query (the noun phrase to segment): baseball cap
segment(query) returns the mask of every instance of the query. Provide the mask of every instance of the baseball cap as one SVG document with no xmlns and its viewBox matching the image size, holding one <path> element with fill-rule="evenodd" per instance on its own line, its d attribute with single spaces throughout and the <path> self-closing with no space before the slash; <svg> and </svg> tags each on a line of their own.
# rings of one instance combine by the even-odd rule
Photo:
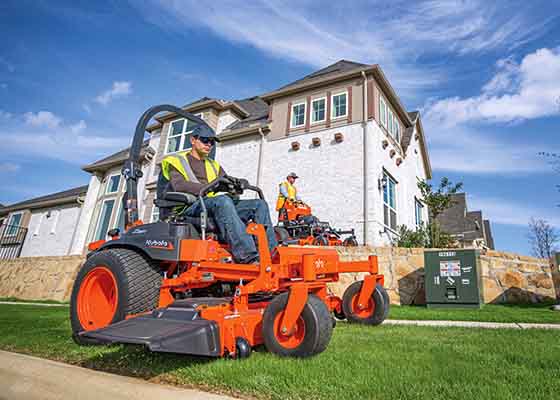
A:
<svg viewBox="0 0 560 400">
<path fill-rule="evenodd" d="M 299 178 L 295 172 L 291 172 L 287 177 Z"/>
<path fill-rule="evenodd" d="M 219 140 L 216 135 L 215 131 L 213 129 L 206 125 L 199 125 L 197 126 L 196 126 L 191 134 L 194 137 L 203 137 L 212 138 L 216 141 L 218 142 Z"/>
</svg>

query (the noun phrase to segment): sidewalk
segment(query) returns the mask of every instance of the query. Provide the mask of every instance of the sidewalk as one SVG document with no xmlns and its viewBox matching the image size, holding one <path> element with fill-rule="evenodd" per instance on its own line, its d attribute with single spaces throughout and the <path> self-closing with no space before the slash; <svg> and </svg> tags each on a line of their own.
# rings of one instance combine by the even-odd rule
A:
<svg viewBox="0 0 560 400">
<path fill-rule="evenodd" d="M 230 397 L 212 394 L 190 389 L 183 389 L 158 384 L 154 384 L 138 379 L 115 375 L 61 363 L 20 354 L 0 351 L 0 399 L 21 400 L 62 400 L 69 399 L 92 400 L 109 399 L 122 400 L 126 399 L 143 400 L 176 400 L 180 399 L 199 400 L 235 400 Z"/>
<path fill-rule="evenodd" d="M 560 324 L 525 323 L 504 323 L 490 322 L 468 321 L 427 320 L 398 320 L 388 319 L 383 322 L 383 324 L 394 325 L 408 325 L 419 326 L 442 327 L 456 327 L 471 328 L 494 329 L 556 329 L 560 330 Z M 54 307 L 68 307 L 68 304 L 52 304 L 38 303 L 12 302 L 0 301 L 0 304 L 27 305 Z"/>
</svg>

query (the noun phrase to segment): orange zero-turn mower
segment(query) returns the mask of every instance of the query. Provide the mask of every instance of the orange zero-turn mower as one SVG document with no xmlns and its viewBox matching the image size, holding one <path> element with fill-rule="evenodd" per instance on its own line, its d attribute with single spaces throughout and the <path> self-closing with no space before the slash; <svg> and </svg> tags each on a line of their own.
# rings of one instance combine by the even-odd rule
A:
<svg viewBox="0 0 560 400">
<path fill-rule="evenodd" d="M 227 177 L 218 179 L 205 186 L 198 196 L 203 208 L 200 218 L 189 218 L 174 210 L 192 204 L 198 197 L 183 193 L 170 193 L 155 202 L 162 209 L 171 210 L 171 215 L 166 221 L 144 224 L 137 218 L 137 181 L 141 176 L 138 166 L 141 145 L 147 123 L 153 116 L 162 111 L 173 112 L 195 123 L 204 124 L 203 120 L 174 106 L 162 105 L 147 110 L 138 123 L 128 160 L 122 170 L 127 182 L 127 192 L 125 206 L 126 232 L 110 231 L 111 240 L 90 243 L 87 259 L 79 271 L 72 290 L 70 313 L 74 340 L 80 344 L 130 343 L 144 345 L 152 351 L 178 353 L 215 357 L 227 356 L 241 358 L 249 356 L 253 347 L 263 343 L 269 351 L 282 356 L 308 357 L 321 352 L 328 346 L 334 325 L 332 313 L 351 322 L 373 325 L 381 324 L 388 314 L 389 299 L 383 287 L 384 277 L 378 273 L 377 258 L 372 256 L 366 261 L 340 262 L 335 249 L 278 246 L 271 254 L 268 248 L 266 232 L 262 225 L 249 223 L 246 230 L 257 240 L 260 264 L 234 264 L 228 247 L 217 239 L 211 217 L 204 208 L 204 195 L 210 192 L 226 192 L 238 194 L 246 190 L 256 191 L 262 199 L 262 191 L 243 180 Z M 364 279 L 349 286 L 342 299 L 330 293 L 326 284 L 338 281 L 340 273 L 366 272 Z"/>
<path fill-rule="evenodd" d="M 346 246 L 348 247 L 359 246 L 355 235 L 354 229 L 346 230 L 335 229 L 327 222 L 320 221 L 317 217 L 312 215 L 311 207 L 303 202 L 286 199 L 282 207 L 279 211 L 278 223 L 275 227 L 275 234 L 279 242 L 290 244 L 325 246 Z M 343 239 L 343 234 L 348 236 Z"/>
</svg>

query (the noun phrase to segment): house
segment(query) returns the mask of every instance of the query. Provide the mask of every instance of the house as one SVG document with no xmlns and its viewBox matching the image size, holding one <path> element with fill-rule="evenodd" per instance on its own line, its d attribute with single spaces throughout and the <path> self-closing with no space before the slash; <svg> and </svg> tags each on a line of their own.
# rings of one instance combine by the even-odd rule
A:
<svg viewBox="0 0 560 400">
<path fill-rule="evenodd" d="M 0 258 L 9 258 L 35 256 L 52 256 L 69 255 L 75 238 L 76 226 L 81 214 L 83 200 L 88 190 L 88 185 L 27 200 L 0 208 L 0 218 L 2 222 L 0 228 Z"/>
<path fill-rule="evenodd" d="M 302 198 L 311 205 L 314 214 L 338 228 L 355 228 L 359 242 L 377 245 L 388 244 L 398 225 L 404 224 L 412 228 L 427 220 L 428 215 L 417 187 L 417 180 L 431 179 L 431 167 L 419 112 L 407 112 L 379 66 L 342 60 L 263 95 L 239 100 L 222 100 L 205 97 L 181 107 L 204 119 L 217 133 L 221 140 L 216 149 L 216 158 L 230 175 L 243 177 L 261 187 L 270 205 L 274 204 L 280 182 L 293 170 L 300 176 L 297 185 Z M 123 218 L 121 201 L 125 186 L 119 171 L 129 154 L 127 149 L 82 168 L 92 174 L 80 217 L 72 252 L 80 253 L 88 242 L 106 237 L 107 230 L 122 225 Z M 139 216 L 146 222 L 158 220 L 158 211 L 153 203 L 161 161 L 166 155 L 189 149 L 192 124 L 172 113 L 158 115 L 148 128 L 149 134 L 142 151 L 142 177 L 139 183 Z"/>
<path fill-rule="evenodd" d="M 453 237 L 461 247 L 494 249 L 494 242 L 489 219 L 483 219 L 481 211 L 467 211 L 466 193 L 457 193 L 452 195 L 452 206 L 439 215 L 437 219 L 440 224 L 442 230 Z"/>
</svg>

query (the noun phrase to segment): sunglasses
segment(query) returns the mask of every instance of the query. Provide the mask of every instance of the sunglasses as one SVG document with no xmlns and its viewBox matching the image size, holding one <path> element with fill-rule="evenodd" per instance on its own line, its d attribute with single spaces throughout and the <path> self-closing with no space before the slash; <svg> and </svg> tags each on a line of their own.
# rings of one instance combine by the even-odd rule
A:
<svg viewBox="0 0 560 400">
<path fill-rule="evenodd" d="M 216 142 L 214 138 L 204 137 L 197 137 L 195 138 L 204 144 L 211 145 L 213 146 L 215 143 Z"/>
</svg>

